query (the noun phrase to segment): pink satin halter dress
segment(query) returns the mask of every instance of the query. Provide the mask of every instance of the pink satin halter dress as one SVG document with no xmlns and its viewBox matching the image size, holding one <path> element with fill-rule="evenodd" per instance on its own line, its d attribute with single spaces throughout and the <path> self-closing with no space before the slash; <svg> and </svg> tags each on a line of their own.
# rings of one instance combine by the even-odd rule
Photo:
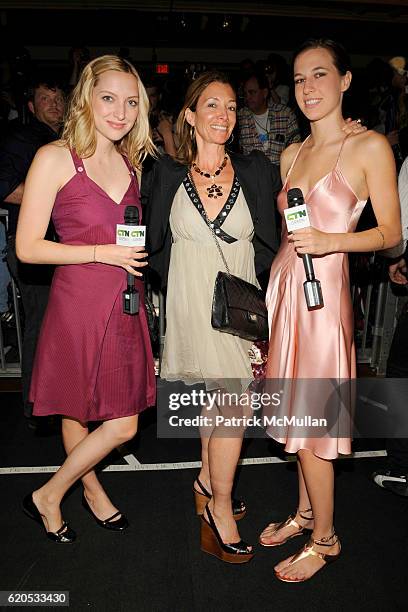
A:
<svg viewBox="0 0 408 612">
<path fill-rule="evenodd" d="M 353 329 L 353 311 L 350 292 L 348 257 L 346 253 L 336 253 L 313 257 L 315 276 L 321 283 L 324 302 L 324 308 L 311 311 L 307 309 L 303 286 L 305 274 L 302 258 L 296 253 L 293 243 L 289 243 L 283 211 L 287 206 L 287 193 L 289 189 L 290 176 L 304 143 L 297 152 L 277 200 L 279 212 L 283 216 L 281 245 L 272 265 L 266 299 L 269 318 L 270 340 L 266 375 L 267 379 L 289 379 L 297 381 L 296 390 L 292 385 L 290 397 L 281 403 L 280 415 L 292 416 L 301 415 L 319 416 L 323 406 L 337 395 L 332 383 L 356 378 L 356 365 Z M 305 197 L 312 227 L 325 232 L 339 233 L 354 232 L 366 202 L 359 199 L 341 171 L 340 161 L 344 138 L 333 170 L 319 180 Z M 305 429 L 288 425 L 277 430 L 273 426 L 267 429 L 268 435 L 285 444 L 285 451 L 293 453 L 301 449 L 308 449 L 318 456 L 327 459 L 335 459 L 339 454 L 349 454 L 351 450 L 351 435 L 344 436 L 345 431 L 351 432 L 350 404 L 341 416 L 342 425 L 336 424 L 330 431 L 309 429 L 305 436 Z"/>
<path fill-rule="evenodd" d="M 83 422 L 108 420 L 134 415 L 155 404 L 155 383 L 154 366 L 143 296 L 144 286 L 138 277 L 134 282 L 140 294 L 140 311 L 138 315 L 130 316 L 122 312 L 122 293 L 127 284 L 126 271 L 120 267 L 99 263 L 57 265 L 37 347 L 29 399 L 34 403 L 33 415 L 38 416 L 61 414 Z M 118 204 L 98 185 L 88 177 L 82 160 L 72 151 L 72 157 L 76 172 L 57 194 L 52 213 L 53 222 L 61 243 L 73 245 L 116 244 L 116 224 L 123 223 L 126 205 L 136 205 L 141 213 L 139 188 L 133 170 L 124 157 L 130 176 L 129 187 Z"/>
</svg>

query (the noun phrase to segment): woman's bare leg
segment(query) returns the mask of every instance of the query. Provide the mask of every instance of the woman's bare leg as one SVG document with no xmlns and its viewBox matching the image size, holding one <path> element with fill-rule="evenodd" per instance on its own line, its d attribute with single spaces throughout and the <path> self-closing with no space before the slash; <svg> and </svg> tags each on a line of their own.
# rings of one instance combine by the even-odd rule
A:
<svg viewBox="0 0 408 612">
<path fill-rule="evenodd" d="M 320 540 L 328 538 L 333 534 L 334 492 L 334 471 L 332 462 L 318 457 L 308 450 L 300 450 L 298 454 L 308 494 L 313 512 L 314 520 L 313 540 Z M 278 564 L 274 569 L 282 576 L 293 579 L 300 579 L 309 578 L 324 565 L 324 561 L 314 556 L 310 556 L 289 566 L 290 557 Z M 314 549 L 318 552 L 329 554 L 337 554 L 340 549 L 339 544 L 329 539 L 330 547 L 314 545 Z"/>
<path fill-rule="evenodd" d="M 236 522 L 233 516 L 231 496 L 234 478 L 242 446 L 242 437 L 228 438 L 226 436 L 231 434 L 231 428 L 223 428 L 217 427 L 210 439 L 208 447 L 209 466 L 211 486 L 213 495 L 209 503 L 209 507 L 216 523 L 222 540 L 226 543 L 231 543 L 238 542 L 240 538 Z"/>
<path fill-rule="evenodd" d="M 313 529 L 312 511 L 305 512 L 311 508 L 311 505 L 307 490 L 300 460 L 298 458 L 297 465 L 298 475 L 299 497 L 295 520 L 301 526 L 309 529 Z M 263 531 L 261 534 L 260 539 L 263 544 L 268 545 L 281 542 L 293 534 L 299 531 L 295 526 L 287 526 L 276 532 L 277 523 L 270 523 Z"/>
<path fill-rule="evenodd" d="M 201 469 L 198 478 L 202 484 L 209 493 L 212 493 L 210 477 L 209 460 L 208 453 L 209 441 L 214 430 L 214 426 L 204 426 L 200 428 L 201 450 Z M 213 418 L 213 420 L 218 413 L 216 405 L 210 410 L 208 409 L 208 405 L 204 405 L 201 412 L 201 416 Z M 196 486 L 197 490 L 200 491 L 200 488 Z"/>
<path fill-rule="evenodd" d="M 228 426 L 221 424 L 214 428 L 208 443 L 208 462 L 212 497 L 208 505 L 219 531 L 222 540 L 226 543 L 238 542 L 240 538 L 236 522 L 233 515 L 231 496 L 235 474 L 241 451 L 245 426 Z M 250 415 L 249 409 L 232 403 L 228 394 L 223 396 L 222 404 L 217 407 L 217 412 L 226 419 L 237 418 Z"/>
<path fill-rule="evenodd" d="M 227 427 L 220 425 L 200 428 L 202 466 L 198 477 L 203 485 L 212 496 L 208 505 L 215 521 L 221 537 L 225 543 L 239 542 L 240 538 L 235 520 L 233 516 L 231 496 L 236 469 L 240 454 L 245 427 Z M 204 406 L 201 415 L 214 418 L 221 413 L 227 418 L 242 416 L 242 411 L 239 407 L 224 400 L 224 405 L 220 406 L 215 404 L 211 411 Z M 199 491 L 199 487 L 195 484 L 195 488 Z M 231 435 L 236 435 L 232 439 Z"/>
<path fill-rule="evenodd" d="M 94 470 L 92 469 L 81 478 L 84 488 L 85 497 L 95 515 L 102 520 L 108 518 L 119 510 L 113 505 L 102 486 Z M 65 450 L 68 456 L 75 447 L 89 435 L 89 431 L 87 425 L 73 419 L 64 417 L 62 421 L 62 435 Z"/>
<path fill-rule="evenodd" d="M 72 485 L 90 471 L 100 461 L 105 457 L 116 447 L 134 437 L 137 430 L 138 415 L 111 420 L 105 422 L 94 431 L 88 435 L 74 447 L 63 464 L 47 483 L 33 493 L 33 501 L 44 518 L 44 523 L 47 530 L 55 532 L 61 527 L 62 519 L 60 508 L 60 504 L 64 495 Z"/>
</svg>

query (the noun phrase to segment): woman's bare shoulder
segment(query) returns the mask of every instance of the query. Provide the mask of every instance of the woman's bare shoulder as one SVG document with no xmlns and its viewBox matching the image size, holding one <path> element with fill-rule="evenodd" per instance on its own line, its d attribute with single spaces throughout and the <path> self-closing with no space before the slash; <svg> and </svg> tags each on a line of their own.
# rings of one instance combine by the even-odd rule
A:
<svg viewBox="0 0 408 612">
<path fill-rule="evenodd" d="M 385 136 L 373 130 L 368 130 L 359 134 L 352 134 L 348 137 L 349 143 L 349 147 L 357 153 L 367 154 L 368 153 L 374 154 L 383 151 L 390 151 L 390 146 Z"/>
<path fill-rule="evenodd" d="M 49 174 L 50 179 L 54 178 L 58 179 L 75 170 L 69 149 L 60 141 L 55 141 L 39 148 L 34 158 L 32 165 L 32 169 L 36 170 L 40 170 L 44 173 Z"/>
<path fill-rule="evenodd" d="M 286 147 L 283 151 L 281 155 L 281 164 L 283 163 L 287 164 L 291 164 L 298 151 L 302 145 L 302 143 L 300 142 L 290 144 L 287 148 Z"/>
<path fill-rule="evenodd" d="M 281 174 L 283 180 L 285 178 L 293 161 L 299 150 L 302 145 L 300 142 L 296 142 L 289 145 L 282 153 L 280 158 L 280 162 Z"/>
<path fill-rule="evenodd" d="M 29 173 L 29 177 L 35 180 L 46 181 L 58 190 L 75 174 L 75 169 L 69 149 L 60 141 L 54 141 L 39 148 L 33 160 Z"/>
<path fill-rule="evenodd" d="M 39 148 L 36 154 L 35 159 L 40 160 L 44 163 L 52 163 L 54 162 L 59 163 L 70 160 L 71 156 L 69 150 L 66 146 L 62 141 L 58 140 L 47 144 Z"/>
<path fill-rule="evenodd" d="M 357 171 L 359 168 L 364 174 L 380 172 L 386 168 L 390 168 L 395 167 L 394 155 L 391 147 L 386 137 L 373 130 L 368 130 L 360 134 L 350 135 L 347 139 L 345 150 L 346 154 L 343 158 L 344 164 L 348 163 L 350 172 Z"/>
</svg>

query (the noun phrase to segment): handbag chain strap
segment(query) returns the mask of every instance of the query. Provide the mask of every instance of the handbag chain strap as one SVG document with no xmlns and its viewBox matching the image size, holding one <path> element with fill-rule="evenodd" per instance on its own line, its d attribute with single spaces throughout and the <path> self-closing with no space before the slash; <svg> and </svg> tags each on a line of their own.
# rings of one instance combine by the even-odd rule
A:
<svg viewBox="0 0 408 612">
<path fill-rule="evenodd" d="M 204 218 L 211 233 L 215 241 L 218 251 L 226 269 L 228 274 L 231 275 L 231 273 L 225 257 L 222 250 L 217 237 L 206 212 L 204 206 L 203 206 L 202 210 Z M 196 189 L 198 194 L 197 188 L 192 177 L 190 172 L 188 172 L 189 179 Z"/>
</svg>

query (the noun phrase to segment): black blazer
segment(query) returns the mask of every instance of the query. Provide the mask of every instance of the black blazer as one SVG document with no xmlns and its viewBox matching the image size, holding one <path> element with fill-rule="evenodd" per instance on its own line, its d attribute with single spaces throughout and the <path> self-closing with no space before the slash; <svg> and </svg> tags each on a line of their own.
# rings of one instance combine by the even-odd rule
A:
<svg viewBox="0 0 408 612">
<path fill-rule="evenodd" d="M 254 235 L 253 244 L 255 252 L 255 265 L 256 273 L 262 284 L 262 273 L 268 274 L 274 256 L 278 248 L 278 243 L 275 218 L 275 196 L 281 185 L 278 167 L 270 163 L 262 152 L 255 150 L 248 155 L 230 153 L 230 159 L 244 193 L 254 225 Z M 174 197 L 188 170 L 188 166 L 180 164 L 167 155 L 156 162 L 148 173 L 142 175 L 141 194 L 147 228 L 147 246 L 150 267 L 160 276 L 162 289 L 166 286 L 169 266 L 171 246 L 171 232 L 169 226 L 169 217 Z"/>
</svg>

